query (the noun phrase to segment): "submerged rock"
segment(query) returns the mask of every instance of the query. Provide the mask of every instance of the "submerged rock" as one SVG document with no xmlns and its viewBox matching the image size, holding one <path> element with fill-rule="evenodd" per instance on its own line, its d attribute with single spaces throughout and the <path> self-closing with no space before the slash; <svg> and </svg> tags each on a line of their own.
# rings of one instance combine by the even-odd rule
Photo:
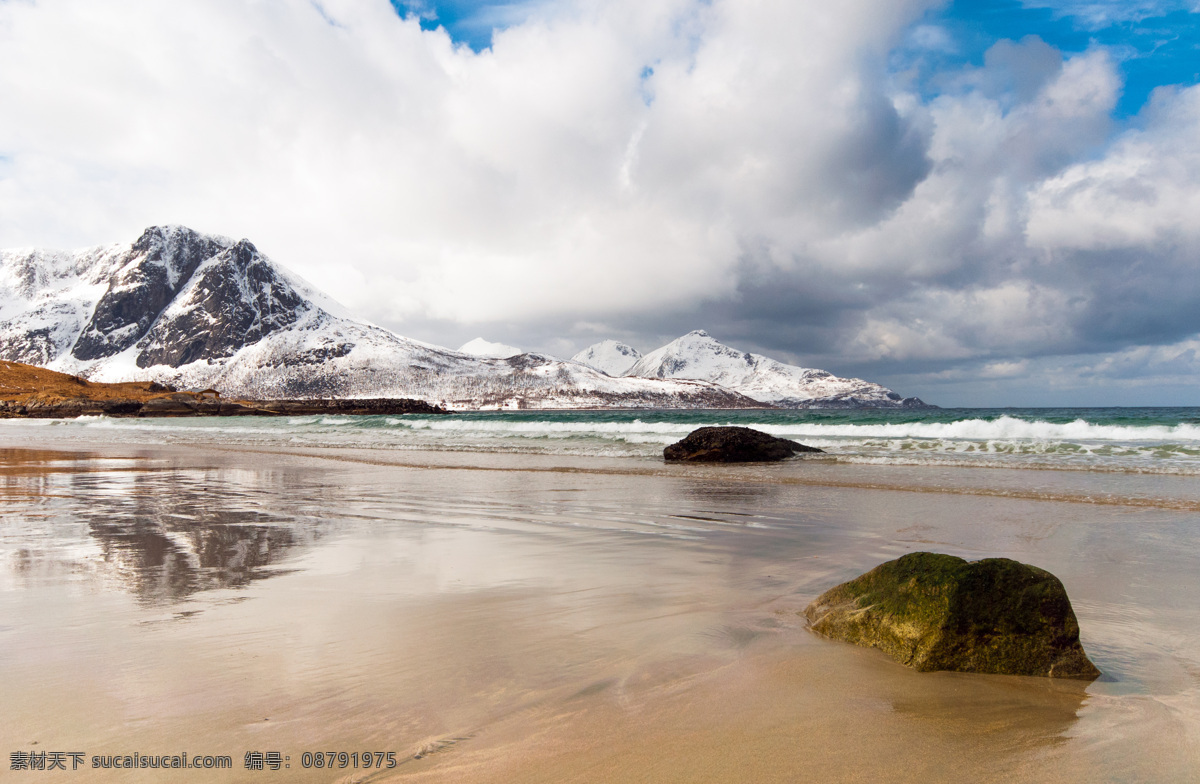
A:
<svg viewBox="0 0 1200 784">
<path fill-rule="evenodd" d="M 993 558 L 972 562 L 945 554 L 917 552 L 883 564 L 861 576 L 825 592 L 803 611 L 814 631 L 832 638 L 883 651 L 899 662 L 921 671 L 948 670 L 981 673 L 1029 675 L 1092 680 L 1100 675 L 1079 643 L 1079 625 L 1061 581 L 1047 571 L 1009 559 Z"/>
<path fill-rule="evenodd" d="M 664 458 L 669 461 L 708 462 L 739 462 L 778 461 L 798 452 L 822 452 L 822 450 L 745 427 L 728 426 L 724 427 L 706 427 L 695 430 L 682 440 L 664 448 Z"/>
</svg>

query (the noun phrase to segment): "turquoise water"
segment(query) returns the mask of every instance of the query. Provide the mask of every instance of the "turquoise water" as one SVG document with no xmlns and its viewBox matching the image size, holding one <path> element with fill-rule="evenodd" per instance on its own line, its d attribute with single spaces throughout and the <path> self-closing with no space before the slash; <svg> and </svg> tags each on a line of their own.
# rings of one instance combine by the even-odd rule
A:
<svg viewBox="0 0 1200 784">
<path fill-rule="evenodd" d="M 913 411 L 856 410 L 852 411 L 719 410 L 683 411 L 562 411 L 457 413 L 445 416 L 309 417 L 278 419 L 221 418 L 144 420 L 92 418 L 46 423 L 48 427 L 104 432 L 115 441 L 260 443 L 398 450 L 439 450 L 583 455 L 659 459 L 662 448 L 700 426 L 729 424 L 752 427 L 827 450 L 829 460 L 878 463 L 960 465 L 1019 468 L 1045 468 L 1200 475 L 1200 408 L 1058 408 L 1054 409 L 937 409 Z"/>
</svg>

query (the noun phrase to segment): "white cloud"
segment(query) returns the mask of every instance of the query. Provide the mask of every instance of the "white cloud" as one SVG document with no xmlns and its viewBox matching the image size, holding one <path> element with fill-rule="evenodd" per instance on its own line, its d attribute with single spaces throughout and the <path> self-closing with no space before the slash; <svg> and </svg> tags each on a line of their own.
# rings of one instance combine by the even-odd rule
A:
<svg viewBox="0 0 1200 784">
<path fill-rule="evenodd" d="M 859 362 L 987 362 L 997 378 L 1015 377 L 1025 366 L 1015 357 L 1175 343 L 1199 332 L 1200 285 L 1179 281 L 1195 273 L 1200 191 L 1200 88 L 1160 90 L 1135 127 L 1114 135 L 1111 113 L 1122 86 L 1110 53 L 1100 47 L 1067 59 L 1035 37 L 1000 44 L 928 102 L 896 85 L 885 70 L 890 50 L 904 40 L 952 50 L 944 29 L 917 21 L 935 1 L 798 3 L 793 0 L 581 0 L 525 4 L 480 54 L 396 15 L 386 0 L 216 0 L 171 4 L 147 0 L 43 0 L 0 4 L 0 245 L 72 246 L 133 239 L 148 224 L 171 222 L 244 237 L 366 316 L 404 332 L 411 324 L 513 324 L 523 345 L 543 348 L 562 336 L 534 335 L 538 324 L 652 324 L 663 312 L 705 327 L 719 303 L 730 322 L 769 324 L 748 335 L 760 348 Z M 797 345 L 810 320 L 815 297 L 827 308 L 817 345 Z"/>
<path fill-rule="evenodd" d="M 867 221 L 911 188 L 922 152 L 891 105 L 875 62 L 921 3 L 850 2 L 834 8 L 785 2 L 582 2 L 532 10 L 528 21 L 495 34 L 493 49 L 476 54 L 395 15 L 384 0 L 212 2 L 181 5 L 132 0 L 49 0 L 0 5 L 0 102 L 6 109 L 0 153 L 13 158 L 0 191 L 0 239 L 5 244 L 74 244 L 127 239 L 147 223 L 171 221 L 248 237 L 351 305 L 394 325 L 409 316 L 466 320 L 678 304 L 729 286 L 744 236 L 792 245 L 802 226 Z"/>
<path fill-rule="evenodd" d="M 1146 111 L 1148 127 L 1129 131 L 1117 140 L 1105 157 L 1073 165 L 1037 185 L 1030 198 L 1029 239 L 1034 245 L 1052 248 L 1103 249 L 1114 248 L 1148 248 L 1162 241 L 1200 241 L 1200 186 L 1200 86 L 1186 89 L 1159 88 Z"/>
</svg>

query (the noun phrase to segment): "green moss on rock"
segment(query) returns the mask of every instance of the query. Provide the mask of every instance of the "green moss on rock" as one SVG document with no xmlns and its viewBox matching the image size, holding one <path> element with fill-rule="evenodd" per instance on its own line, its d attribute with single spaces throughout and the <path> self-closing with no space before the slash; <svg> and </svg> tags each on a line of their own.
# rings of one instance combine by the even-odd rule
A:
<svg viewBox="0 0 1200 784">
<path fill-rule="evenodd" d="M 888 562 L 855 579 L 831 589 L 812 602 L 804 612 L 814 632 L 836 639 L 882 650 L 897 661 L 921 671 L 939 670 L 1092 679 L 1101 673 L 1088 659 L 1079 641 L 1079 626 L 1062 583 L 1050 572 L 1009 559 L 993 558 L 972 562 L 942 553 L 916 552 Z"/>
</svg>

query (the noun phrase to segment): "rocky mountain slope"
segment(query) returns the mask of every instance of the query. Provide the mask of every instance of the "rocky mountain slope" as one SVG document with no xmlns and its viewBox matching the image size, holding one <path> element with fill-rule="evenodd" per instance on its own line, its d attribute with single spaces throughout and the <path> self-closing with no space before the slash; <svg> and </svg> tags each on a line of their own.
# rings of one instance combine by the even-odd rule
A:
<svg viewBox="0 0 1200 784">
<path fill-rule="evenodd" d="M 737 350 L 722 344 L 700 329 L 687 334 L 640 358 L 623 373 L 627 377 L 700 380 L 719 385 L 761 402 L 784 408 L 825 408 L 892 407 L 913 408 L 926 406 L 919 398 L 906 398 L 878 384 L 858 379 L 837 377 L 826 371 L 789 365 L 761 355 Z M 607 341 L 589 348 L 575 357 L 587 355 L 608 356 Z"/>
<path fill-rule="evenodd" d="M 334 397 L 417 398 L 455 409 L 490 408 L 664 407 L 743 408 L 763 405 L 733 391 L 702 381 L 611 377 L 588 366 L 530 353 L 501 359 L 478 357 L 414 341 L 348 315 L 334 302 L 266 258 L 248 241 L 201 234 L 180 226 L 148 228 L 136 242 L 69 252 L 34 250 L 0 251 L 0 359 L 33 364 L 102 382 L 153 381 L 181 388 L 214 387 L 227 396 L 261 399 Z"/>
</svg>

